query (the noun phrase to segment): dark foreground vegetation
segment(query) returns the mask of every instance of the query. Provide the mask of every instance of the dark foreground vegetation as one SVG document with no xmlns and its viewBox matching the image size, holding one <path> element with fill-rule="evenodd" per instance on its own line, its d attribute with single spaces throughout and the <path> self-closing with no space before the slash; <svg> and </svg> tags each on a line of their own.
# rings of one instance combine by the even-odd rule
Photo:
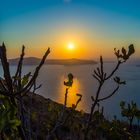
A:
<svg viewBox="0 0 140 140">
<path fill-rule="evenodd" d="M 24 54 L 25 47 L 23 46 L 21 55 L 18 63 L 16 72 L 14 76 L 11 76 L 10 72 L 9 65 L 6 54 L 6 48 L 4 42 L 0 48 L 0 57 L 4 73 L 3 78 L 0 79 L 0 140 L 65 140 L 140 140 L 140 129 L 139 124 L 134 125 L 133 123 L 134 119 L 139 121 L 140 117 L 140 111 L 137 106 L 135 102 L 127 103 L 124 101 L 120 101 L 120 104 L 122 117 L 126 117 L 128 121 L 125 122 L 119 121 L 115 115 L 114 119 L 110 121 L 104 117 L 104 108 L 100 106 L 100 102 L 101 102 L 110 98 L 115 94 L 116 94 L 120 87 L 127 83 L 119 77 L 114 75 L 121 65 L 126 62 L 129 58 L 135 51 L 133 45 L 128 46 L 128 52 L 124 47 L 120 50 L 114 49 L 117 58 L 117 62 L 116 66 L 109 75 L 104 70 L 104 63 L 101 55 L 100 60 L 99 67 L 94 71 L 93 76 L 98 82 L 97 92 L 92 95 L 96 95 L 91 97 L 92 103 L 91 108 L 91 112 L 88 114 L 84 112 L 75 110 L 82 99 L 82 95 L 78 93 L 74 95 L 77 96 L 77 101 L 73 103 L 72 107 L 67 108 L 67 103 L 69 91 L 73 84 L 73 77 L 72 73 L 68 74 L 68 80 L 63 82 L 66 89 L 64 96 L 64 104 L 59 104 L 49 99 L 45 99 L 34 92 L 42 85 L 37 85 L 36 82 L 40 69 L 45 62 L 46 58 L 50 52 L 50 49 L 48 48 L 39 64 L 36 68 L 33 74 L 29 73 L 22 75 L 22 70 Z M 117 84 L 113 91 L 104 97 L 100 98 L 101 91 L 104 84 L 107 80 L 111 80 Z"/>
</svg>

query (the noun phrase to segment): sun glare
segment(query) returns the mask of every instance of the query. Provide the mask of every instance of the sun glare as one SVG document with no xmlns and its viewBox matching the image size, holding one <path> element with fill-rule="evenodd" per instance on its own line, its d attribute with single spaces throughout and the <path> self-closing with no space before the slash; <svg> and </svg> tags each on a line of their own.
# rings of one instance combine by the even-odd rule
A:
<svg viewBox="0 0 140 140">
<path fill-rule="evenodd" d="M 75 47 L 73 43 L 69 43 L 67 47 L 68 49 L 73 50 Z"/>
</svg>

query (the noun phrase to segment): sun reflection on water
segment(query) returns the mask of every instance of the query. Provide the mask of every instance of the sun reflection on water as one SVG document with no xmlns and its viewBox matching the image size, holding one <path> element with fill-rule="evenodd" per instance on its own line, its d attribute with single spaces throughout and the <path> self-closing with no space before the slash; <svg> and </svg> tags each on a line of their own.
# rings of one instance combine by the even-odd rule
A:
<svg viewBox="0 0 140 140">
<path fill-rule="evenodd" d="M 69 88 L 68 97 L 67 102 L 67 106 L 70 107 L 73 105 L 71 104 L 76 104 L 77 99 L 78 101 L 78 96 L 77 98 L 76 94 L 79 93 L 80 89 L 79 91 L 80 87 L 80 84 L 77 78 L 74 78 L 72 87 Z M 65 84 L 62 84 L 61 88 L 60 92 L 61 91 L 59 98 L 59 101 L 62 103 L 64 103 L 65 94 L 66 90 L 67 87 L 63 85 Z M 78 105 L 77 110 L 80 110 L 82 107 L 82 100 Z M 65 80 L 68 81 L 66 79 L 63 79 L 63 81 Z"/>
</svg>

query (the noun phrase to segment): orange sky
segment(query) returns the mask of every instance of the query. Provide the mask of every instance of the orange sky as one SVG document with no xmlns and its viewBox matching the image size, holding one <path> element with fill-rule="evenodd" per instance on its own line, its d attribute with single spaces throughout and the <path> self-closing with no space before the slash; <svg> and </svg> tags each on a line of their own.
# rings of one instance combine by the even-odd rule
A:
<svg viewBox="0 0 140 140">
<path fill-rule="evenodd" d="M 105 41 L 101 42 L 97 40 L 90 42 L 83 39 L 81 40 L 75 39 L 69 41 L 66 39 L 65 41 L 63 40 L 56 41 L 56 43 L 53 43 L 48 45 L 45 42 L 41 44 L 37 43 L 29 43 L 25 44 L 26 48 L 25 53 L 27 58 L 28 57 L 33 56 L 41 58 L 43 55 L 46 49 L 49 47 L 51 48 L 51 52 L 49 56 L 50 59 L 63 59 L 72 58 L 89 59 L 99 59 L 97 58 L 101 55 L 103 55 L 104 58 L 114 58 L 114 48 L 118 48 L 121 49 L 122 45 L 120 44 L 125 44 L 123 45 L 126 49 L 128 47 L 129 43 L 116 43 L 116 44 L 109 41 Z M 17 44 L 12 43 L 10 44 L 6 43 L 7 47 L 7 51 L 9 59 L 10 58 L 14 58 L 19 57 L 21 51 L 21 47 L 20 43 L 15 43 Z M 140 52 L 140 48 L 136 47 L 135 46 L 136 52 L 133 57 L 139 57 Z M 70 41 L 72 43 L 74 44 L 74 48 L 72 49 L 68 49 L 68 45 Z M 11 44 L 13 45 L 11 48 Z"/>
<path fill-rule="evenodd" d="M 86 0 L 72 1 L 68 3 L 62 2 L 58 2 L 54 0 L 49 1 L 43 1 L 46 3 L 45 5 L 39 1 L 34 3 L 34 6 L 31 2 L 29 5 L 25 2 L 21 8 L 21 3 L 19 2 L 14 3 L 9 1 L 9 9 L 5 11 L 5 7 L 2 7 L 0 10 L 4 9 L 4 13 L 2 12 L 0 19 L 0 44 L 4 41 L 7 47 L 8 53 L 9 58 L 14 58 L 20 55 L 21 46 L 24 44 L 26 47 L 26 56 L 42 57 L 47 47 L 51 47 L 51 52 L 49 58 L 56 58 L 60 59 L 69 58 L 96 59 L 102 54 L 105 58 L 114 58 L 114 48 L 121 48 L 122 46 L 126 47 L 133 43 L 135 47 L 136 51 L 133 57 L 140 57 L 140 27 L 139 29 L 140 22 L 139 13 L 135 13 L 131 8 L 130 10 L 131 5 L 126 5 L 129 3 L 124 3 L 126 8 L 124 11 L 124 7 L 120 7 L 120 2 L 123 3 L 122 1 L 115 1 L 117 2 L 114 6 L 114 2 L 110 1 L 110 3 L 92 2 L 92 4 L 88 4 L 92 1 Z M 75 45 L 75 48 L 71 50 L 67 49 L 68 43 L 71 42 Z M 140 10 L 137 3 L 134 9 Z M 133 16 L 131 15 L 133 12 Z M 10 6 L 13 5 L 13 7 Z"/>
</svg>

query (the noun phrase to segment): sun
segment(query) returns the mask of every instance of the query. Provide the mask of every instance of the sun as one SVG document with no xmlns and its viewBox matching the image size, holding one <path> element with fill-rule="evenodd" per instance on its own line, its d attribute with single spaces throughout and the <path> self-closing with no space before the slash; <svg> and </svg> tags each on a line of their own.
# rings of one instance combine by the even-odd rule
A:
<svg viewBox="0 0 140 140">
<path fill-rule="evenodd" d="M 67 46 L 67 47 L 69 50 L 73 50 L 75 47 L 76 46 L 72 43 L 69 43 Z"/>
</svg>

